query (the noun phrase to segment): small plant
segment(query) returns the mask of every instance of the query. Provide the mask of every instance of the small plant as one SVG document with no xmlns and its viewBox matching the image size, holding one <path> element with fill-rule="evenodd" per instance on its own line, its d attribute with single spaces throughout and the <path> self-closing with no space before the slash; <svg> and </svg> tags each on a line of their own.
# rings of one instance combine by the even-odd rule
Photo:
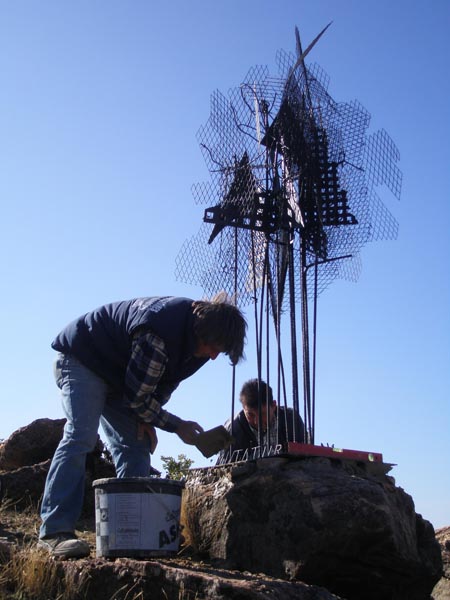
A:
<svg viewBox="0 0 450 600">
<path fill-rule="evenodd" d="M 168 456 L 161 456 L 161 460 L 166 474 L 166 477 L 173 480 L 181 480 L 185 478 L 188 472 L 194 461 L 188 458 L 183 454 L 178 454 L 178 461 L 172 457 Z"/>
</svg>

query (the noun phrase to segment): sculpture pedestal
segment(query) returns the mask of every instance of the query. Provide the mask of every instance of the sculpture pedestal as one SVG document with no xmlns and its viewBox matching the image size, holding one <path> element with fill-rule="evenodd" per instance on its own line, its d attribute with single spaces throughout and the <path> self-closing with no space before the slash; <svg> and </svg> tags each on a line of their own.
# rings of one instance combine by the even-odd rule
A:
<svg viewBox="0 0 450 600">
<path fill-rule="evenodd" d="M 192 470 L 187 479 L 183 498 L 182 519 L 184 534 L 196 551 L 226 568 L 265 573 L 277 577 L 293 579 L 320 586 L 348 599 L 383 600 L 428 600 L 432 589 L 440 576 L 442 565 L 440 549 L 431 524 L 415 513 L 413 501 L 378 465 L 324 458 L 273 457 L 218 467 Z"/>
</svg>

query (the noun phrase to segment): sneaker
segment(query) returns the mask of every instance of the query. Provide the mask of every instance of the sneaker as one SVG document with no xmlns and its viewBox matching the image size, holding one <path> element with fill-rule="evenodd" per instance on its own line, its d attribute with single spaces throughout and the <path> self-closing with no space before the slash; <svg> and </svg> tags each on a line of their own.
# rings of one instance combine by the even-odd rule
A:
<svg viewBox="0 0 450 600">
<path fill-rule="evenodd" d="M 39 539 L 38 546 L 46 550 L 55 557 L 64 559 L 69 558 L 79 558 L 89 556 L 90 552 L 89 544 L 83 540 L 77 538 L 74 533 L 67 533 L 63 532 L 47 536 Z"/>
</svg>

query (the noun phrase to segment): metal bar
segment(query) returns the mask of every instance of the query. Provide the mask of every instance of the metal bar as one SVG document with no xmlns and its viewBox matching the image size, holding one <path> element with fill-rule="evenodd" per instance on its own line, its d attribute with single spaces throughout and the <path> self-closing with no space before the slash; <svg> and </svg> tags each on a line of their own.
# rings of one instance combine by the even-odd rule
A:
<svg viewBox="0 0 450 600">
<path fill-rule="evenodd" d="M 311 435 L 311 443 L 314 444 L 315 438 L 315 410 L 316 388 L 316 366 L 317 344 L 317 310 L 318 288 L 318 266 L 316 261 L 314 276 L 314 291 L 313 314 L 313 356 L 312 379 L 312 412 Z"/>
<path fill-rule="evenodd" d="M 305 418 L 305 428 L 306 430 L 305 441 L 311 442 L 311 395 L 310 372 L 310 359 L 309 336 L 309 326 L 308 305 L 307 286 L 306 263 L 306 242 L 304 238 L 301 241 L 301 304 L 302 326 L 303 369 L 303 384 L 304 396 Z"/>
<path fill-rule="evenodd" d="M 237 261 L 238 253 L 238 234 L 237 229 L 235 229 L 234 250 L 234 304 L 237 305 L 238 283 L 238 259 Z M 236 384 L 236 365 L 233 365 L 232 370 L 232 387 L 231 418 L 231 435 L 233 435 L 233 425 L 235 413 L 235 406 Z"/>
<path fill-rule="evenodd" d="M 270 384 L 270 356 L 269 352 L 270 346 L 270 327 L 269 314 L 270 310 L 269 299 L 269 290 L 271 287 L 271 281 L 269 265 L 269 248 L 267 240 L 266 243 L 265 261 L 266 269 L 265 276 L 268 290 L 265 314 L 266 318 L 266 383 L 268 387 Z M 268 400 L 268 388 L 267 386 L 266 397 L 266 421 L 267 425 L 266 430 L 267 440 L 267 444 L 270 444 L 270 435 L 271 425 L 269 417 L 270 412 L 270 408 Z"/>
<path fill-rule="evenodd" d="M 289 244 L 288 253 L 288 270 L 289 288 L 290 310 L 291 351 L 292 365 L 292 383 L 293 405 L 294 414 L 295 413 L 299 414 L 299 401 L 298 378 L 298 363 L 296 322 L 295 297 L 294 264 L 293 245 L 293 238 L 291 243 Z M 295 429 L 294 430 L 294 441 L 296 441 L 297 437 Z"/>
</svg>

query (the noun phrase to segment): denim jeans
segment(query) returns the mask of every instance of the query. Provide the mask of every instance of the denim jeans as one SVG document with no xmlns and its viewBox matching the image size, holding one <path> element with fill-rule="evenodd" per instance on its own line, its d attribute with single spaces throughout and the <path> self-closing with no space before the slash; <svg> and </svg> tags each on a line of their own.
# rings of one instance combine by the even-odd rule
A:
<svg viewBox="0 0 450 600">
<path fill-rule="evenodd" d="M 99 425 L 101 422 L 106 438 L 106 442 L 113 459 L 118 477 L 148 477 L 150 472 L 150 443 L 146 435 L 141 441 L 137 439 L 138 420 L 133 411 L 125 406 L 122 398 L 115 394 L 105 381 L 87 368 L 71 355 L 58 354 L 54 367 L 54 371 L 56 382 L 62 393 L 63 410 L 67 419 L 64 429 L 63 437 L 56 450 L 48 473 L 41 508 L 42 525 L 40 531 L 40 537 L 62 532 L 73 532 L 82 509 L 84 494 L 86 454 L 93 450 L 96 444 Z"/>
</svg>

